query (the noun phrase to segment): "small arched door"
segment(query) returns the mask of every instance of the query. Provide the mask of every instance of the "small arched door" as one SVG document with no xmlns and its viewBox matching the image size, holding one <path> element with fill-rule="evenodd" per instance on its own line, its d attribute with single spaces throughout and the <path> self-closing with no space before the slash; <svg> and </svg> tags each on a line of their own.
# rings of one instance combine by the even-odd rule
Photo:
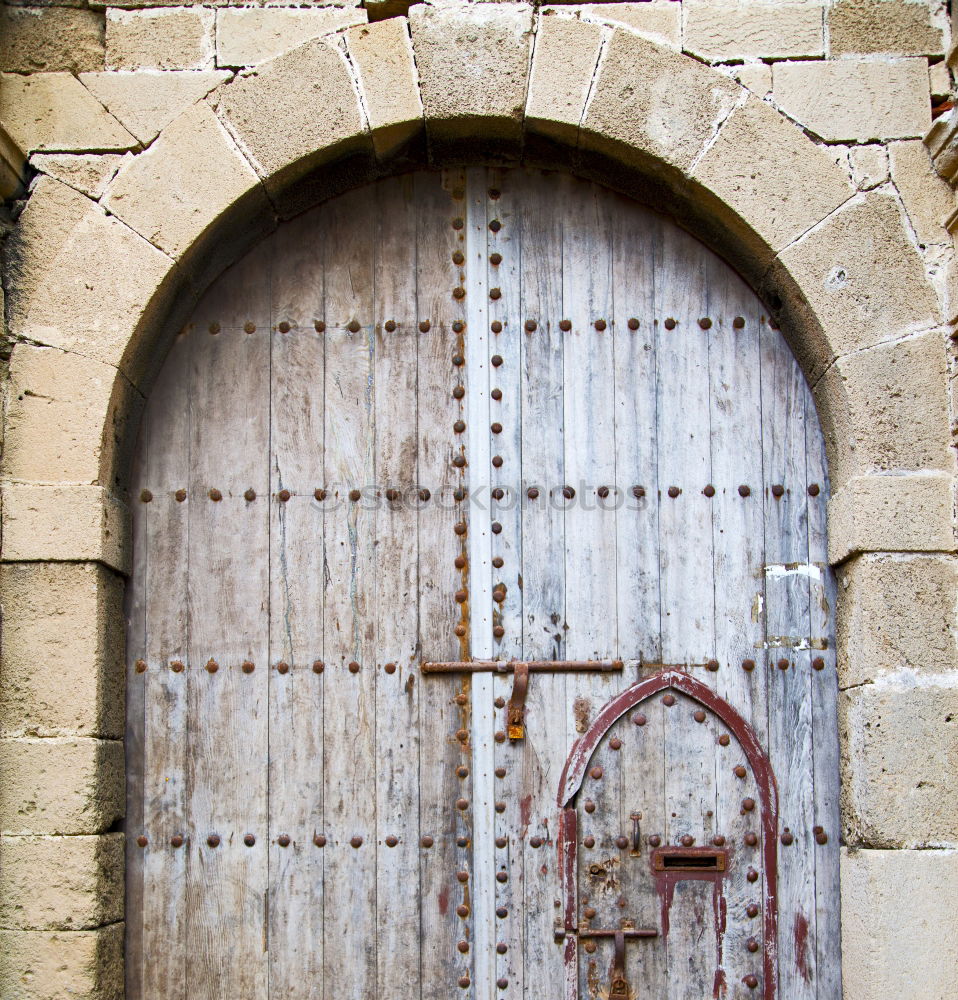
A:
<svg viewBox="0 0 958 1000">
<path fill-rule="evenodd" d="M 448 998 L 838 998 L 837 735 L 831 580 L 825 561 L 826 475 L 822 439 L 809 392 L 791 352 L 756 298 L 728 266 L 666 218 L 593 184 L 555 173 L 479 168 L 397 177 L 345 195 L 283 225 L 212 285 L 175 341 L 149 398 L 134 465 L 134 573 L 129 590 L 127 981 L 130 1000 Z M 561 784 L 570 763 L 628 691 L 654 693 L 602 731 L 576 789 Z M 574 815 L 579 884 L 564 860 Z M 766 803 L 761 788 L 777 788 L 777 808 Z"/>
</svg>

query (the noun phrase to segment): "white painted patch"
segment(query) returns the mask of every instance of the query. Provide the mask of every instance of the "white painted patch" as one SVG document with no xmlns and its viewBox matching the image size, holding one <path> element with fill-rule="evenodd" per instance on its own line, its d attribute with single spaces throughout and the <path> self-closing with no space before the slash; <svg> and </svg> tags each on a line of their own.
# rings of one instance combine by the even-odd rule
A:
<svg viewBox="0 0 958 1000">
<path fill-rule="evenodd" d="M 817 581 L 822 581 L 822 568 L 819 564 L 809 563 L 805 564 L 799 563 L 789 563 L 785 564 L 766 564 L 765 569 L 766 579 L 779 579 L 794 576 L 804 576 Z"/>
</svg>

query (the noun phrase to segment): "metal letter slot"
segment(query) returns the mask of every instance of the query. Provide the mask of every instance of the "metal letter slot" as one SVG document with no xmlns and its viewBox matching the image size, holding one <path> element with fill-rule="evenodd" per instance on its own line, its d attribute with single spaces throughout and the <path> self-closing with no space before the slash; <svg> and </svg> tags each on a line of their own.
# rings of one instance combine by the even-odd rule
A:
<svg viewBox="0 0 958 1000">
<path fill-rule="evenodd" d="M 655 850 L 652 857 L 652 869 L 657 872 L 681 871 L 688 872 L 713 872 L 724 873 L 727 869 L 727 851 L 710 848 L 691 848 L 668 847 Z"/>
</svg>

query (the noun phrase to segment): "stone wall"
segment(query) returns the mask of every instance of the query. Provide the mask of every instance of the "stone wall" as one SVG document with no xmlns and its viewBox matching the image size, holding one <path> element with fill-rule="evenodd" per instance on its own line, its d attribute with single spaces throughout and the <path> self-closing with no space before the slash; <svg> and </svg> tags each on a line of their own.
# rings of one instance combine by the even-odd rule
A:
<svg viewBox="0 0 958 1000">
<path fill-rule="evenodd" d="M 304 205 L 299 179 L 345 155 L 388 168 L 425 131 L 427 156 L 471 141 L 510 157 L 536 148 L 585 173 L 615 163 L 617 185 L 641 190 L 645 174 L 688 208 L 690 222 L 752 281 L 781 320 L 815 391 L 831 463 L 830 545 L 840 588 L 838 657 L 843 758 L 843 965 L 847 1000 L 904 994 L 930 1000 L 953 998 L 958 938 L 952 907 L 958 884 L 958 693 L 953 427 L 958 426 L 958 364 L 950 337 L 958 321 L 953 192 L 948 182 L 958 171 L 948 60 L 952 32 L 942 3 L 902 0 L 673 0 L 549 6 L 462 2 L 403 3 L 263 5 L 45 2 L 0 6 L 0 178 L 6 196 L 2 497 L 0 741 L 0 1000 L 121 997 L 122 985 L 123 807 L 123 578 L 127 568 L 125 472 L 130 436 L 147 389 L 151 338 L 177 298 L 194 297 L 224 264 L 222 219 L 254 236 Z"/>
</svg>

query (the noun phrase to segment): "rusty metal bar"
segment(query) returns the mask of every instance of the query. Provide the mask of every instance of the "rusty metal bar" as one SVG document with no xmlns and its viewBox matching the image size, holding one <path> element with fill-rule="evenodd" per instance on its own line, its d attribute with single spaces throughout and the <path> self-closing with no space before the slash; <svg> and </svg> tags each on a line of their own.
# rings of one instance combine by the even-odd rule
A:
<svg viewBox="0 0 958 1000">
<path fill-rule="evenodd" d="M 577 929 L 576 933 L 580 939 L 585 939 L 599 937 L 614 937 L 621 934 L 624 938 L 656 938 L 659 934 L 659 930 L 652 928 L 620 928 L 618 929 Z"/>
<path fill-rule="evenodd" d="M 495 673 L 512 673 L 520 662 L 531 672 L 607 672 L 622 671 L 625 662 L 621 660 L 600 660 L 516 661 L 474 660 L 466 661 L 422 662 L 420 671 L 425 674 L 494 672 Z"/>
</svg>

